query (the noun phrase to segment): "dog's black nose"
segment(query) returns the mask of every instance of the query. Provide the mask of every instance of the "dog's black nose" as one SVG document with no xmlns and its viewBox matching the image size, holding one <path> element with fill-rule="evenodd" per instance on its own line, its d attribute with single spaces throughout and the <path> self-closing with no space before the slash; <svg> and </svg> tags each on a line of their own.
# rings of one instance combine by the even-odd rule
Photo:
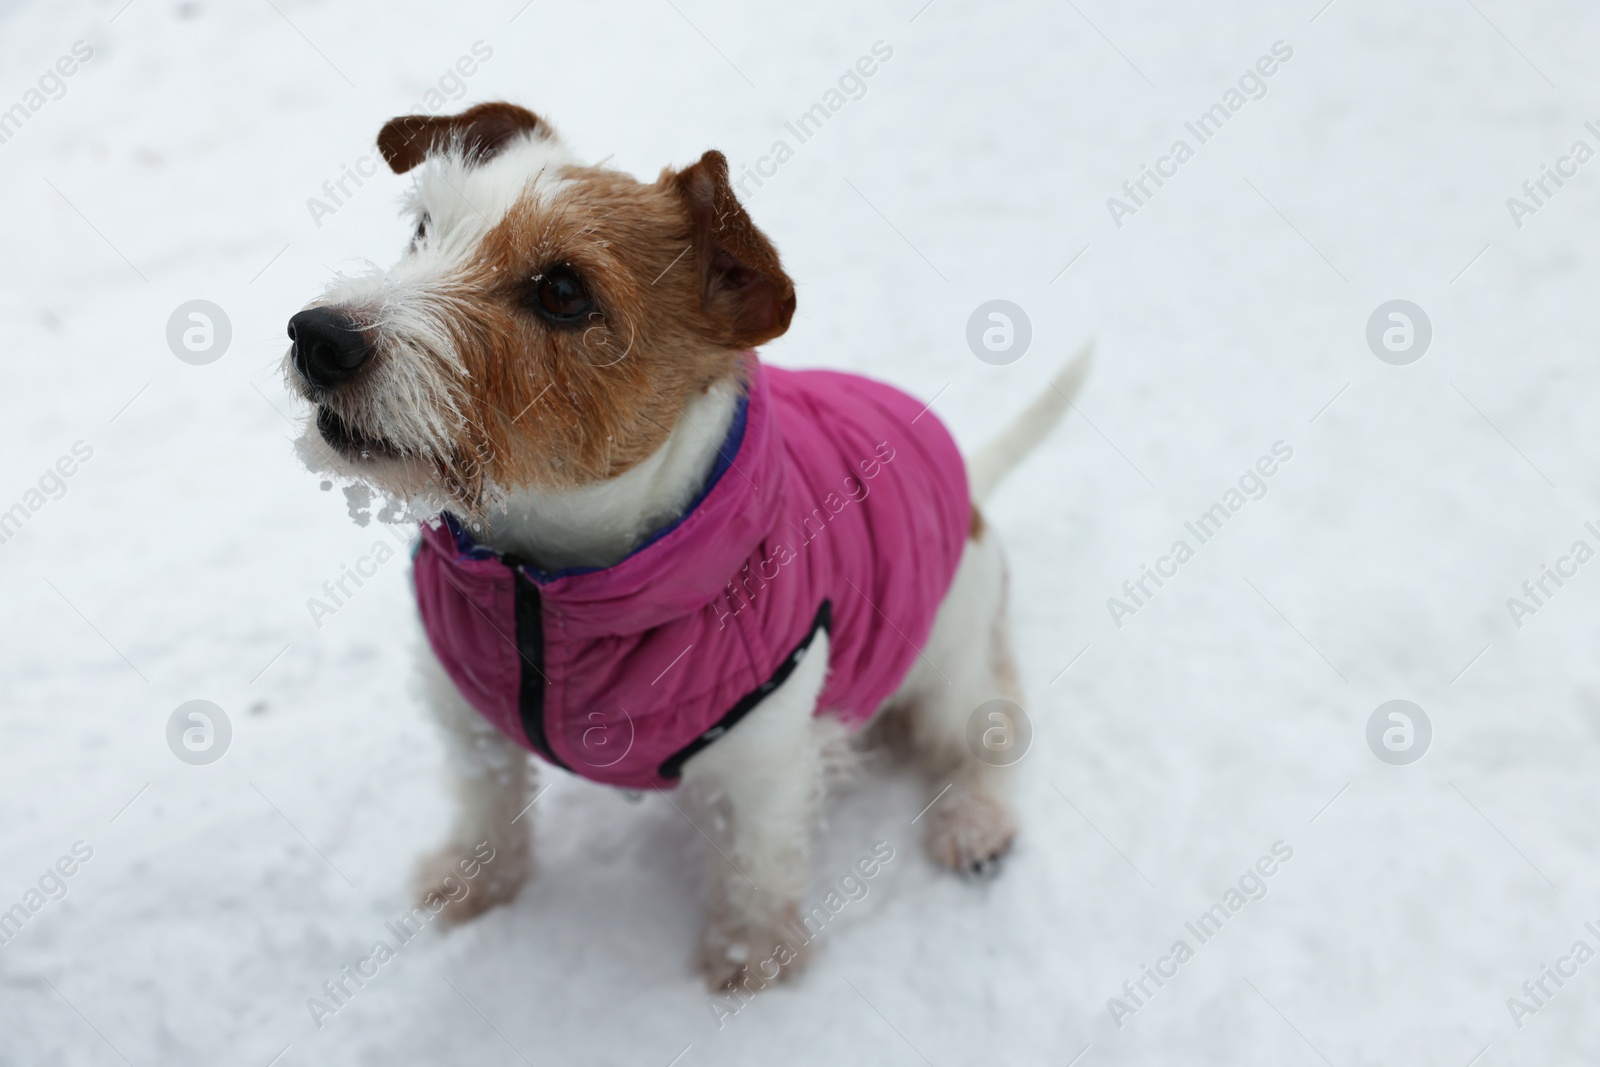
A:
<svg viewBox="0 0 1600 1067">
<path fill-rule="evenodd" d="M 372 350 L 356 323 L 346 315 L 329 308 L 313 308 L 296 313 L 288 323 L 288 335 L 293 343 L 293 361 L 298 372 L 312 385 L 321 388 L 332 388 L 349 381 L 370 358 Z"/>
</svg>

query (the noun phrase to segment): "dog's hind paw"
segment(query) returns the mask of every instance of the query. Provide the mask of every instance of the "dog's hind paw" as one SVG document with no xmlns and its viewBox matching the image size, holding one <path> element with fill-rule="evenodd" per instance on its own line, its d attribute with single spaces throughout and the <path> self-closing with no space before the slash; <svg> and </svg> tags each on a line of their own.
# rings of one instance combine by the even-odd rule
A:
<svg viewBox="0 0 1600 1067">
<path fill-rule="evenodd" d="M 953 790 L 948 798 L 934 806 L 930 812 L 926 843 L 928 854 L 933 861 L 972 879 L 991 879 L 998 873 L 1002 860 L 1010 850 L 1018 830 L 1012 811 L 1002 801 L 982 793 Z"/>
<path fill-rule="evenodd" d="M 418 905 L 436 914 L 440 927 L 450 927 L 467 921 L 499 905 L 511 902 L 532 873 L 531 847 L 526 843 L 481 843 L 475 846 L 450 843 L 420 859 L 413 874 L 412 889 Z"/>
</svg>

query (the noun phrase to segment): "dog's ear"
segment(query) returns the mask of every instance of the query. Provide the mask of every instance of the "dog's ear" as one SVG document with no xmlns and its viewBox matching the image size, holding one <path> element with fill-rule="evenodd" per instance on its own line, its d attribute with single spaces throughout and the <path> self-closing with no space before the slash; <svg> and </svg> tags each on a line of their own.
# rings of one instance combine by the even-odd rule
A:
<svg viewBox="0 0 1600 1067">
<path fill-rule="evenodd" d="M 489 159 L 515 137 L 528 132 L 547 139 L 554 135 L 548 124 L 527 109 L 508 103 L 496 102 L 477 105 L 458 115 L 450 116 L 409 115 L 391 119 L 379 133 L 376 141 L 379 151 L 395 173 L 405 173 L 419 164 L 432 152 L 460 147 L 469 159 L 479 163 Z"/>
<path fill-rule="evenodd" d="M 794 287 L 770 241 L 758 230 L 736 198 L 730 184 L 727 161 L 722 152 L 707 151 L 698 162 L 678 172 L 664 174 L 687 206 L 702 309 L 719 341 L 732 347 L 751 348 L 783 334 L 788 329 L 796 304 Z"/>
</svg>

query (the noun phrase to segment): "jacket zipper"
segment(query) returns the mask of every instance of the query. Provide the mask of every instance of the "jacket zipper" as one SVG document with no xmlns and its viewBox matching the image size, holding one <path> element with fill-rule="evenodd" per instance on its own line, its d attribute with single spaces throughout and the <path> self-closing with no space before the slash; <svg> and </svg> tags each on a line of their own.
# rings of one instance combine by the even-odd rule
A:
<svg viewBox="0 0 1600 1067">
<path fill-rule="evenodd" d="M 552 751 L 547 730 L 545 700 L 546 685 L 542 601 L 538 585 L 526 576 L 520 567 L 514 567 L 514 607 L 517 649 L 520 661 L 519 708 L 521 721 L 530 746 L 546 760 L 564 769 L 571 769 Z"/>
</svg>

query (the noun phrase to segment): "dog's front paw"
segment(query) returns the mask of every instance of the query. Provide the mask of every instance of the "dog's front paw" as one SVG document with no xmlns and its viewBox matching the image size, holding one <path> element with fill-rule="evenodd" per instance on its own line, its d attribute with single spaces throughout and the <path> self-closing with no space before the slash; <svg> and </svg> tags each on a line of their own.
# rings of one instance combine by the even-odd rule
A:
<svg viewBox="0 0 1600 1067">
<path fill-rule="evenodd" d="M 809 947 L 798 921 L 798 907 L 791 904 L 769 918 L 761 920 L 710 921 L 701 936 L 695 959 L 696 967 L 711 991 L 720 992 L 738 989 L 754 992 L 772 984 L 791 980 L 801 972 L 809 959 Z"/>
<path fill-rule="evenodd" d="M 983 793 L 953 790 L 949 798 L 930 810 L 926 844 L 929 855 L 935 862 L 971 877 L 990 877 L 997 873 L 1000 862 L 1010 849 L 1017 833 L 1016 821 L 1011 811 L 1002 801 Z"/>
<path fill-rule="evenodd" d="M 474 845 L 449 843 L 419 860 L 412 879 L 413 892 L 419 905 L 435 913 L 441 927 L 450 927 L 467 921 L 496 906 L 511 902 L 532 873 L 531 846 L 526 842 L 490 842 L 486 840 Z"/>
</svg>

